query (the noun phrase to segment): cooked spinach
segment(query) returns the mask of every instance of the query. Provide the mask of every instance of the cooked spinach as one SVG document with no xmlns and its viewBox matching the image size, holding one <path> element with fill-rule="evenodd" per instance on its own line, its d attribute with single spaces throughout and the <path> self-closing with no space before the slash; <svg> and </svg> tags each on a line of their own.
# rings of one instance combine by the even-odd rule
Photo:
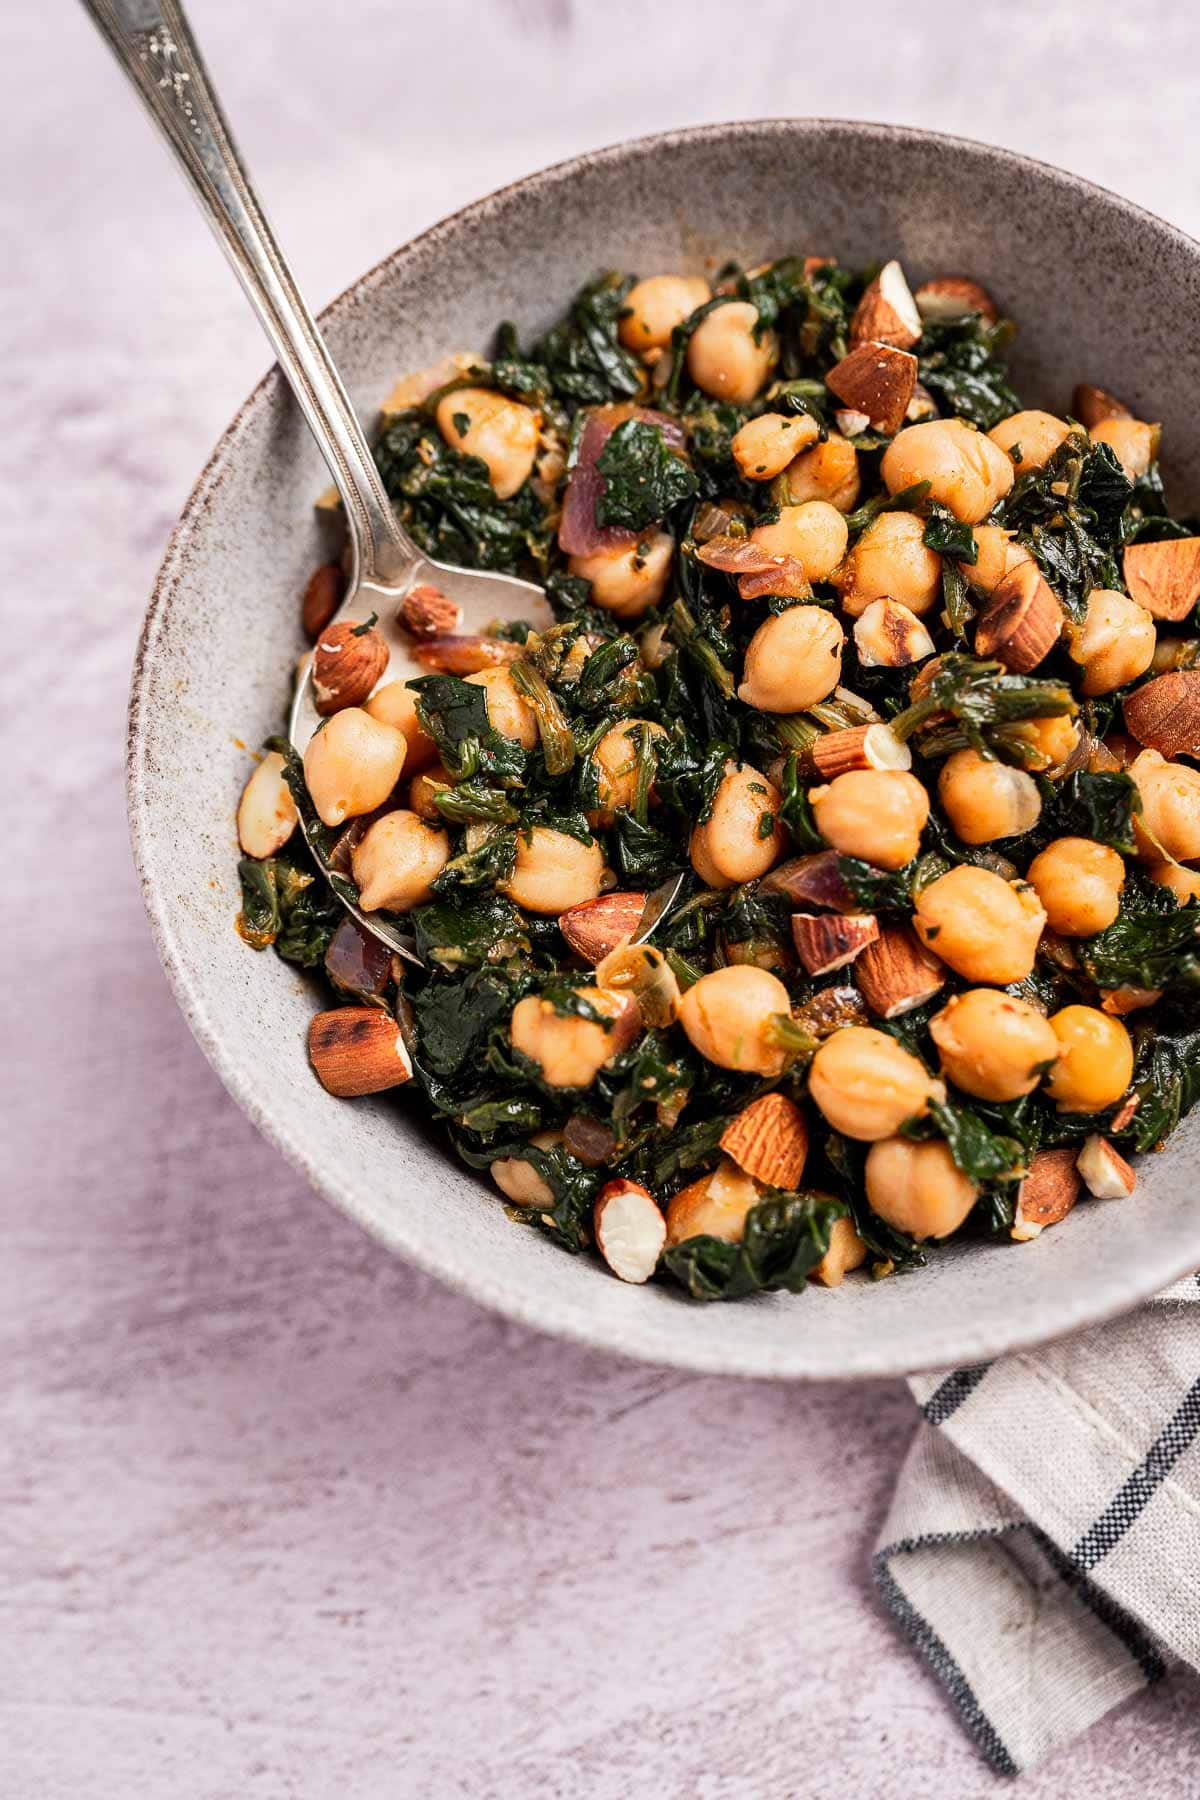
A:
<svg viewBox="0 0 1200 1800">
<path fill-rule="evenodd" d="M 747 1213 L 742 1241 L 736 1245 L 710 1236 L 699 1236 L 682 1242 L 664 1253 L 663 1264 L 696 1300 L 734 1300 L 757 1292 L 782 1290 L 794 1293 L 803 1291 L 812 1272 L 828 1248 L 832 1222 L 847 1212 L 843 1203 L 812 1193 L 771 1193 Z"/>
<path fill-rule="evenodd" d="M 1007 369 L 998 359 L 1013 338 L 1013 327 L 1005 320 L 992 325 L 976 314 L 959 319 L 942 323 L 927 323 L 917 348 L 919 379 L 948 413 L 956 414 L 985 432 L 1020 409 L 1021 402 L 1007 380 Z"/>
<path fill-rule="evenodd" d="M 618 526 L 637 531 L 666 517 L 674 507 L 697 494 L 699 483 L 687 462 L 668 448 L 660 427 L 633 418 L 618 425 L 606 442 L 595 466 L 605 483 L 596 508 L 596 520 L 601 527 Z"/>
<path fill-rule="evenodd" d="M 1076 941 L 1076 957 L 1091 980 L 1104 990 L 1124 986 L 1146 989 L 1195 991 L 1200 985 L 1200 901 L 1181 906 L 1169 890 L 1151 881 L 1136 869 L 1127 876 L 1117 919 L 1106 930 L 1090 938 Z"/>
</svg>

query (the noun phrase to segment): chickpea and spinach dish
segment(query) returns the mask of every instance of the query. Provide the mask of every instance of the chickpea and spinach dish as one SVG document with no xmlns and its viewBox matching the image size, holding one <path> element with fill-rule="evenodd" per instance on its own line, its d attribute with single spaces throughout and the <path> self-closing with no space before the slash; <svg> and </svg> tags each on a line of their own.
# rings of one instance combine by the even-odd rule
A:
<svg viewBox="0 0 1200 1800">
<path fill-rule="evenodd" d="M 1014 329 L 974 280 L 944 275 L 912 290 L 898 262 L 855 275 L 831 259 L 798 256 L 713 277 L 604 275 L 577 295 L 562 320 L 527 348 L 502 324 L 490 360 L 466 352 L 400 382 L 384 406 L 375 455 L 400 519 L 435 558 L 532 577 L 544 585 L 556 623 L 464 635 L 456 607 L 434 587 L 415 588 L 401 609 L 419 676 L 388 679 L 388 648 L 374 625 L 329 625 L 343 586 L 336 560 L 317 569 L 303 597 L 323 724 L 302 759 L 272 739 L 239 809 L 244 938 L 325 975 L 330 997 L 310 1028 L 309 1056 L 324 1087 L 346 1097 L 412 1084 L 469 1167 L 489 1171 L 512 1216 L 635 1283 L 666 1276 L 700 1300 L 910 1271 L 951 1238 L 1034 1240 L 1085 1196 L 1117 1200 L 1135 1189 L 1131 1156 L 1160 1148 L 1200 1090 L 1200 522 L 1169 517 L 1157 465 L 1159 430 L 1101 388 L 1078 385 L 1063 416 L 1022 407 L 1001 360 Z M 423 967 L 408 967 L 342 911 L 336 892 L 406 924 Z M 333 891 L 305 857 L 305 835 L 330 858 Z"/>
</svg>

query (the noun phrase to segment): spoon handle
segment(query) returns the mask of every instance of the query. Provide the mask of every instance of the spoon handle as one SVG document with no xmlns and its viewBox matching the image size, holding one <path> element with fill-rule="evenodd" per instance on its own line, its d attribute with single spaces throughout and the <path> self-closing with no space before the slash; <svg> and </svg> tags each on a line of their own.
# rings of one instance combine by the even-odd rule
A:
<svg viewBox="0 0 1200 1800">
<path fill-rule="evenodd" d="M 342 495 L 357 560 L 355 579 L 400 584 L 425 559 L 397 522 L 348 395 L 263 212 L 219 106 L 179 0 L 82 0 L 176 157 L 256 311 Z"/>
</svg>

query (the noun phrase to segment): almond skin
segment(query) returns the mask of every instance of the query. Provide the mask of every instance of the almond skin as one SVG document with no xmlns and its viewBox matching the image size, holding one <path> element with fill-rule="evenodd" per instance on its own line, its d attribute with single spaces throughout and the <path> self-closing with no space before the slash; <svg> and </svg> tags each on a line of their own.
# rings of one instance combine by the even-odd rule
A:
<svg viewBox="0 0 1200 1800">
<path fill-rule="evenodd" d="M 896 737 L 886 723 L 875 723 L 823 733 L 814 743 L 810 756 L 817 772 L 828 781 L 839 774 L 862 769 L 912 769 L 912 753 L 908 745 Z"/>
<path fill-rule="evenodd" d="M 878 1017 L 889 1020 L 915 1009 L 936 994 L 945 984 L 947 969 L 933 953 L 922 944 L 907 926 L 888 925 L 883 927 L 876 941 L 866 947 L 856 963 L 855 976 L 858 988 L 873 1013 Z"/>
<path fill-rule="evenodd" d="M 886 343 L 872 340 L 858 344 L 830 370 L 826 377 L 826 386 L 847 407 L 865 414 L 873 428 L 882 435 L 894 436 L 903 426 L 916 383 L 917 358 Z"/>
<path fill-rule="evenodd" d="M 397 1022 L 385 1011 L 376 1007 L 344 1007 L 318 1013 L 309 1024 L 308 1049 L 313 1069 L 325 1090 L 338 1097 L 356 1097 L 385 1091 L 409 1081 L 413 1067 Z"/>
<path fill-rule="evenodd" d="M 851 319 L 849 336 L 852 344 L 874 341 L 907 351 L 922 335 L 921 316 L 899 262 L 893 259 L 884 265 L 879 274 L 867 287 Z"/>
<path fill-rule="evenodd" d="M 1133 1191 L 1138 1180 L 1135 1171 L 1106 1138 L 1098 1134 L 1087 1137 L 1076 1161 L 1076 1166 L 1085 1186 L 1093 1197 L 1106 1199 L 1127 1198 Z"/>
<path fill-rule="evenodd" d="M 944 322 L 961 318 L 971 313 L 979 313 L 989 324 L 995 324 L 999 315 L 995 304 L 985 289 L 969 278 L 954 276 L 941 276 L 922 284 L 915 293 L 915 303 L 922 319 L 932 322 Z"/>
<path fill-rule="evenodd" d="M 780 1093 L 769 1093 L 752 1102 L 733 1119 L 720 1139 L 720 1147 L 744 1172 L 765 1185 L 788 1191 L 796 1189 L 802 1176 L 809 1147 L 809 1129 L 804 1115 L 794 1102 Z"/>
<path fill-rule="evenodd" d="M 1140 744 L 1156 750 L 1169 759 L 1182 755 L 1195 756 L 1200 752 L 1200 669 L 1172 671 L 1155 678 L 1137 689 L 1125 700 L 1123 708 L 1125 723 L 1130 733 Z"/>
<path fill-rule="evenodd" d="M 346 708 L 360 705 L 367 699 L 387 668 L 390 654 L 381 633 L 373 626 L 344 621 L 327 627 L 318 638 L 313 658 L 312 675 L 316 710 L 324 717 Z"/>
<path fill-rule="evenodd" d="M 423 638 L 457 634 L 461 625 L 463 616 L 462 607 L 431 584 L 418 584 L 405 596 L 400 609 L 401 621 L 405 628 L 415 636 Z"/>
<path fill-rule="evenodd" d="M 1060 1222 L 1076 1203 L 1082 1180 L 1076 1165 L 1076 1152 L 1069 1147 L 1042 1151 L 1035 1155 L 1028 1174 L 1021 1184 L 1011 1236 L 1018 1241 L 1027 1241 L 1038 1235 L 1046 1227 Z"/>
<path fill-rule="evenodd" d="M 413 651 L 414 658 L 426 669 L 436 672 L 466 675 L 511 663 L 521 656 L 521 646 L 513 642 L 484 636 L 451 634 L 432 637 L 417 642 Z"/>
<path fill-rule="evenodd" d="M 331 562 L 317 567 L 309 579 L 302 598 L 302 626 L 310 640 L 318 637 L 329 623 L 341 604 L 345 587 L 345 578 L 340 564 Z"/>
<path fill-rule="evenodd" d="M 999 582 L 976 626 L 975 649 L 979 656 L 1000 660 L 1011 672 L 1026 673 L 1039 666 L 1060 638 L 1064 618 L 1058 601 L 1033 560 L 1017 565 Z"/>
<path fill-rule="evenodd" d="M 801 961 L 808 973 L 814 976 L 827 973 L 850 964 L 879 936 L 878 922 L 872 914 L 793 913 L 791 923 L 794 942 Z"/>
<path fill-rule="evenodd" d="M 630 942 L 640 923 L 646 903 L 646 894 L 638 892 L 612 892 L 570 908 L 558 917 L 559 929 L 571 948 L 585 960 L 595 965 L 621 946 Z"/>
<path fill-rule="evenodd" d="M 1123 554 L 1123 570 L 1130 597 L 1148 611 L 1155 620 L 1178 622 L 1188 617 L 1200 596 L 1200 536 L 1128 545 Z"/>
</svg>

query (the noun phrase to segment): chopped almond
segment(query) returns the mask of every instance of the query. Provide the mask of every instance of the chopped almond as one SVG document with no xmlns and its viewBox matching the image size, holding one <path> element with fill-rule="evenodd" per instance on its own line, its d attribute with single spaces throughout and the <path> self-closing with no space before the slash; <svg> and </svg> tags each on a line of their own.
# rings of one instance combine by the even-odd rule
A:
<svg viewBox="0 0 1200 1800">
<path fill-rule="evenodd" d="M 1011 1236 L 1015 1241 L 1028 1241 L 1039 1235 L 1044 1228 L 1060 1222 L 1074 1206 L 1079 1194 L 1081 1179 L 1076 1163 L 1076 1152 L 1071 1147 L 1037 1152 L 1026 1178 L 1021 1182 Z"/>
<path fill-rule="evenodd" d="M 413 649 L 414 658 L 425 668 L 433 671 L 462 675 L 477 673 L 493 667 L 510 664 L 521 656 L 521 646 L 515 642 L 481 635 L 450 635 L 433 636 L 417 642 Z"/>
<path fill-rule="evenodd" d="M 720 1139 L 720 1147 L 744 1172 L 765 1185 L 789 1191 L 797 1187 L 802 1176 L 809 1145 L 809 1132 L 805 1116 L 792 1100 L 779 1093 L 769 1093 L 750 1103 L 731 1122 Z"/>
<path fill-rule="evenodd" d="M 1157 620 L 1179 622 L 1188 617 L 1200 596 L 1200 536 L 1128 545 L 1123 554 L 1123 571 L 1130 596 Z"/>
<path fill-rule="evenodd" d="M 1126 1198 L 1133 1192 L 1137 1179 L 1135 1171 L 1106 1138 L 1097 1133 L 1087 1138 L 1076 1160 L 1076 1167 L 1092 1197 L 1106 1199 Z"/>
<path fill-rule="evenodd" d="M 1112 394 L 1101 388 L 1088 384 L 1078 384 L 1072 394 L 1071 413 L 1089 432 L 1096 426 L 1109 419 L 1129 419 L 1133 416 L 1128 408 Z"/>
<path fill-rule="evenodd" d="M 1012 672 L 1027 673 L 1040 664 L 1060 638 L 1063 621 L 1062 608 L 1033 559 L 1014 566 L 995 587 L 988 606 L 976 624 L 975 652 L 982 657 L 994 657 Z"/>
<path fill-rule="evenodd" d="M 1109 1128 L 1111 1132 L 1116 1133 L 1125 1130 L 1132 1121 L 1140 1103 L 1140 1095 L 1135 1092 L 1131 1092 L 1111 1119 Z"/>
<path fill-rule="evenodd" d="M 646 903 L 646 894 L 638 892 L 612 892 L 568 909 L 558 919 L 559 929 L 567 942 L 576 953 L 594 965 L 631 940 L 640 923 Z"/>
<path fill-rule="evenodd" d="M 876 278 L 868 285 L 853 315 L 850 326 L 850 342 L 856 344 L 874 341 L 907 351 L 922 335 L 922 319 L 899 262 L 893 259 L 886 263 Z"/>
<path fill-rule="evenodd" d="M 811 753 L 813 765 L 826 782 L 842 773 L 865 769 L 888 770 L 910 770 L 912 765 L 912 753 L 908 745 L 897 737 L 887 724 L 875 723 L 826 732 L 814 742 Z"/>
<path fill-rule="evenodd" d="M 1169 759 L 1182 755 L 1195 756 L 1200 752 L 1200 668 L 1167 672 L 1139 687 L 1124 701 L 1123 710 L 1126 728 L 1141 744 L 1158 751 Z"/>
<path fill-rule="evenodd" d="M 311 1021 L 308 1038 L 309 1057 L 319 1080 L 328 1092 L 339 1097 L 356 1097 L 381 1092 L 409 1081 L 413 1067 L 399 1027 L 389 1013 L 377 1007 L 343 1007 L 317 1013 Z"/>
<path fill-rule="evenodd" d="M 917 371 L 917 358 L 884 342 L 872 341 L 858 344 L 830 370 L 826 377 L 826 386 L 847 408 L 865 413 L 870 423 L 881 435 L 892 436 L 901 429 L 915 388 Z"/>
<path fill-rule="evenodd" d="M 915 304 L 922 320 L 938 323 L 956 320 L 973 313 L 979 314 L 989 323 L 995 323 L 998 318 L 997 308 L 988 293 L 975 281 L 960 276 L 941 276 L 922 284 L 915 293 Z"/>
<path fill-rule="evenodd" d="M 848 965 L 879 937 L 879 926 L 874 914 L 797 913 L 792 914 L 792 932 L 798 955 L 808 973 L 814 976 L 824 974 Z"/>
<path fill-rule="evenodd" d="M 602 1188 L 593 1208 L 593 1226 L 596 1243 L 606 1264 L 621 1280 L 634 1284 L 644 1284 L 654 1273 L 666 1239 L 666 1220 L 657 1203 L 645 1188 L 628 1180 L 612 1180 Z"/>
<path fill-rule="evenodd" d="M 840 1286 L 846 1273 L 859 1268 L 866 1260 L 868 1253 L 867 1245 L 857 1232 L 852 1220 L 847 1216 L 841 1216 L 832 1221 L 828 1250 L 810 1273 L 810 1279 L 828 1287 Z"/>
<path fill-rule="evenodd" d="M 885 925 L 876 942 L 867 946 L 856 962 L 855 977 L 858 987 L 871 1010 L 877 1017 L 890 1020 L 915 1009 L 933 997 L 945 984 L 947 973 L 945 965 L 917 939 L 907 926 Z"/>
<path fill-rule="evenodd" d="M 416 637 L 427 638 L 457 634 L 461 625 L 463 616 L 462 607 L 430 583 L 414 585 L 401 604 L 401 622 Z"/>
<path fill-rule="evenodd" d="M 932 655 L 935 647 L 932 638 L 920 618 L 906 605 L 891 598 L 880 598 L 870 602 L 855 621 L 853 633 L 860 664 L 865 667 L 905 667 Z"/>
</svg>

